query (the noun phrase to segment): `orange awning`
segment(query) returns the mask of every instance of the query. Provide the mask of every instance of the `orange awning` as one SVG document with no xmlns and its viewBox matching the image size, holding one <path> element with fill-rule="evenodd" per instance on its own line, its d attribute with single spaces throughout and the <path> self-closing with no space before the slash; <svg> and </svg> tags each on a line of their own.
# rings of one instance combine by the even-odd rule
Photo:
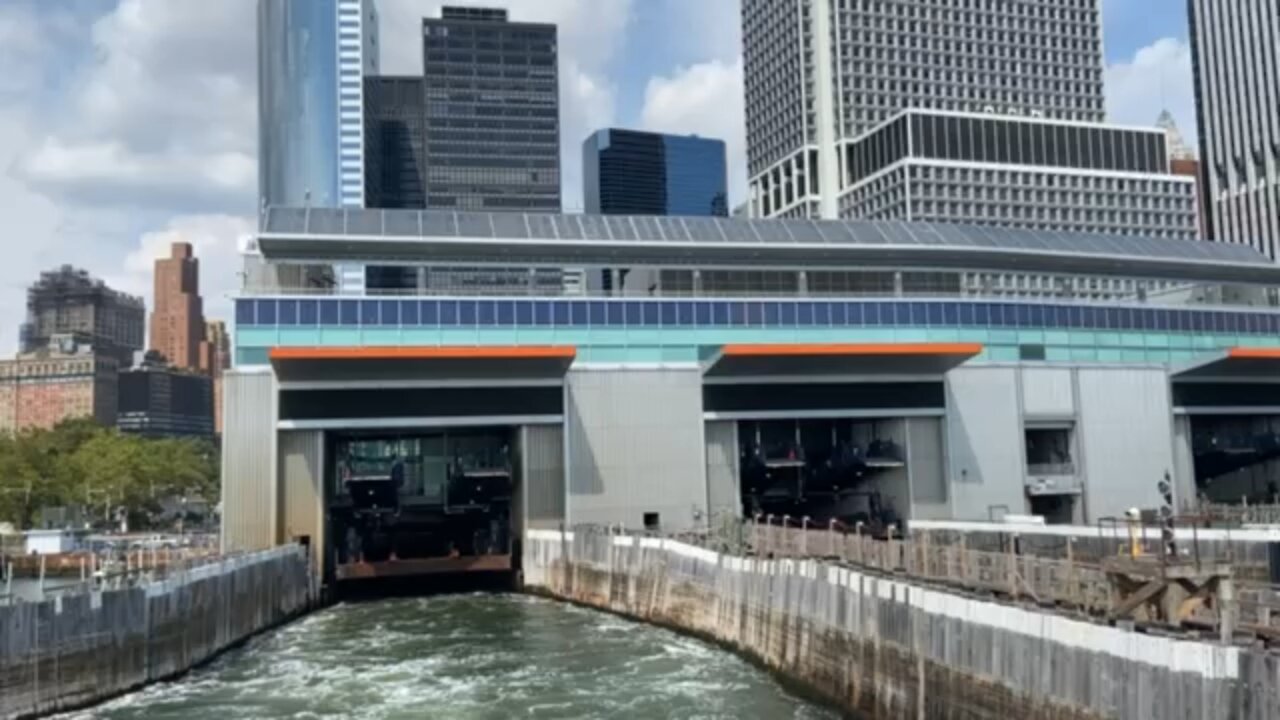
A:
<svg viewBox="0 0 1280 720">
<path fill-rule="evenodd" d="M 1236 347 L 1214 353 L 1175 369 L 1172 375 L 1175 380 L 1211 379 L 1216 380 L 1250 379 L 1261 380 L 1280 378 L 1280 348 L 1260 347 Z"/>
<path fill-rule="evenodd" d="M 847 343 L 815 344 L 732 344 L 723 346 L 707 366 L 704 374 L 714 377 L 837 375 L 941 375 L 982 352 L 983 345 L 975 343 L 890 343 L 856 344 Z"/>
</svg>

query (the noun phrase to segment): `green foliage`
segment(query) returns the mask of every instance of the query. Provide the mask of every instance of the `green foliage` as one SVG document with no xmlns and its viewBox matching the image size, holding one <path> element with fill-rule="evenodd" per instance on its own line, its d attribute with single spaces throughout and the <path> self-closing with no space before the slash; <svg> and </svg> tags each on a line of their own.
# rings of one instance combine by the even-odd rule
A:
<svg viewBox="0 0 1280 720">
<path fill-rule="evenodd" d="M 74 420 L 50 430 L 27 430 L 15 436 L 0 436 L 0 521 L 10 521 L 23 528 L 31 525 L 42 507 L 83 506 L 100 522 L 109 523 L 122 508 L 132 518 L 146 519 L 158 511 L 160 501 L 171 497 L 216 504 L 220 485 L 217 449 L 208 441 L 185 439 L 151 439 L 120 433 L 85 420 Z"/>
</svg>

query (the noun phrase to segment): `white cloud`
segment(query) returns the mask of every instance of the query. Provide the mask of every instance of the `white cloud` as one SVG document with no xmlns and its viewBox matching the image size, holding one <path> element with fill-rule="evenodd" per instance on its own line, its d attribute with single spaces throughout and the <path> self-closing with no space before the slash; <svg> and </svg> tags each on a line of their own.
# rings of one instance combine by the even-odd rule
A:
<svg viewBox="0 0 1280 720">
<path fill-rule="evenodd" d="M 1162 110 L 1167 108 L 1172 113 L 1188 145 L 1195 148 L 1198 136 L 1196 122 L 1191 50 L 1187 42 L 1173 38 L 1163 38 L 1137 51 L 1132 59 L 1112 64 L 1106 68 L 1104 78 L 1108 119 L 1112 122 L 1145 126 L 1153 126 Z"/>
<path fill-rule="evenodd" d="M 35 188 L 59 200 L 100 206 L 129 205 L 180 211 L 240 206 L 251 210 L 256 186 L 256 96 L 254 12 L 252 2 L 174 2 L 170 0 L 121 0 L 115 9 L 94 21 L 89 35 L 94 53 L 74 77 L 60 111 L 45 114 L 51 124 L 43 138 L 19 159 L 16 172 Z"/>
<path fill-rule="evenodd" d="M 6 71 L 0 82 L 0 211 L 6 219 L 6 261 L 0 268 L 0 352 L 12 352 L 25 310 L 24 290 L 44 270 L 71 263 L 131 292 L 150 295 L 150 261 L 144 273 L 137 268 L 141 248 L 188 235 L 209 255 L 204 274 L 211 313 L 226 314 L 225 294 L 236 283 L 233 241 L 214 239 L 231 236 L 250 222 L 233 216 L 252 213 L 256 182 L 256 118 L 254 4 L 251 0 L 228 2 L 173 2 L 169 0 L 122 0 L 110 6 L 95 2 L 62 4 L 7 2 L 0 6 L 0 64 Z"/>
<path fill-rule="evenodd" d="M 209 315 L 228 315 L 226 295 L 238 283 L 237 239 L 252 228 L 256 185 L 256 0 L 127 0 L 50 3 L 39 0 L 0 0 L 0 203 L 6 222 L 6 261 L 0 269 L 0 352 L 12 352 L 24 310 L 24 290 L 43 270 L 71 262 L 128 291 L 150 296 L 152 264 L 175 239 L 193 242 L 202 264 L 202 283 Z M 590 131 L 615 123 L 623 68 L 619 68 L 637 0 L 508 0 L 512 19 L 554 23 L 558 26 L 561 81 L 564 203 L 570 210 L 581 205 L 581 141 Z M 416 73 L 421 71 L 420 18 L 437 15 L 443 0 L 380 0 L 384 73 Z M 702 71 L 696 65 L 656 81 L 654 124 L 694 117 L 666 99 L 696 81 Z M 672 130 L 729 137 L 731 157 L 741 157 L 739 134 L 699 120 Z M 704 36 L 713 57 L 736 42 L 736 9 L 721 42 Z M 700 24 L 674 12 L 667 24 L 682 33 Z M 741 106 L 740 68 L 724 101 Z M 740 113 L 714 100 L 722 117 Z M 491 0 L 460 0 L 464 4 L 494 5 Z"/>
<path fill-rule="evenodd" d="M 154 260 L 169 256 L 171 245 L 176 242 L 190 242 L 200 265 L 200 280 L 206 317 L 229 318 L 232 310 L 229 295 L 232 285 L 242 268 L 240 252 L 243 248 L 243 242 L 255 229 L 253 218 L 225 215 L 199 215 L 173 218 L 164 229 L 143 233 L 136 245 L 125 257 L 119 273 L 104 278 L 114 287 L 146 298 L 148 308 L 152 308 Z"/>
<path fill-rule="evenodd" d="M 731 207 L 746 198 L 746 176 L 743 71 L 741 58 L 731 62 L 715 60 L 678 69 L 672 76 L 651 78 L 646 88 L 641 123 L 645 129 L 662 132 L 699 135 L 705 137 L 721 139 L 726 142 Z"/>
</svg>

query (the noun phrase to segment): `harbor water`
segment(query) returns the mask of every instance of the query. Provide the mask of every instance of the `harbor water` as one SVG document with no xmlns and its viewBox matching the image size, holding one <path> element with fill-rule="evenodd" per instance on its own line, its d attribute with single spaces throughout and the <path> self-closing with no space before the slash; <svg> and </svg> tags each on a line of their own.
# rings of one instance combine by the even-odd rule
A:
<svg viewBox="0 0 1280 720">
<path fill-rule="evenodd" d="M 177 681 L 156 686 L 66 718 L 112 720 L 157 719 L 208 720 L 231 718 L 349 718 L 372 719 L 565 718 L 669 719 L 718 718 L 818 719 L 838 716 L 789 694 L 772 676 L 721 648 L 665 630 L 548 600 L 516 595 L 471 594 L 344 604 L 329 608 L 257 639 Z"/>
</svg>

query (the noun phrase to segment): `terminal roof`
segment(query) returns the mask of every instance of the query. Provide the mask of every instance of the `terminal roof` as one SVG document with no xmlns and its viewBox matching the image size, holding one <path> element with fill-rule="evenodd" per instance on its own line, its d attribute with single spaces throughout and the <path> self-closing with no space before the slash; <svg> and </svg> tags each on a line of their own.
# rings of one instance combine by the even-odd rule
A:
<svg viewBox="0 0 1280 720">
<path fill-rule="evenodd" d="M 702 217 L 611 216 L 356 209 L 269 208 L 257 243 L 265 258 L 276 260 L 379 260 L 391 262 L 473 262 L 608 265 L 612 264 L 783 267 L 884 267 L 1072 273 L 1220 282 L 1280 284 L 1280 268 L 1249 246 L 1146 237 L 1093 234 L 956 224 L 879 221 L 751 220 Z"/>
</svg>

